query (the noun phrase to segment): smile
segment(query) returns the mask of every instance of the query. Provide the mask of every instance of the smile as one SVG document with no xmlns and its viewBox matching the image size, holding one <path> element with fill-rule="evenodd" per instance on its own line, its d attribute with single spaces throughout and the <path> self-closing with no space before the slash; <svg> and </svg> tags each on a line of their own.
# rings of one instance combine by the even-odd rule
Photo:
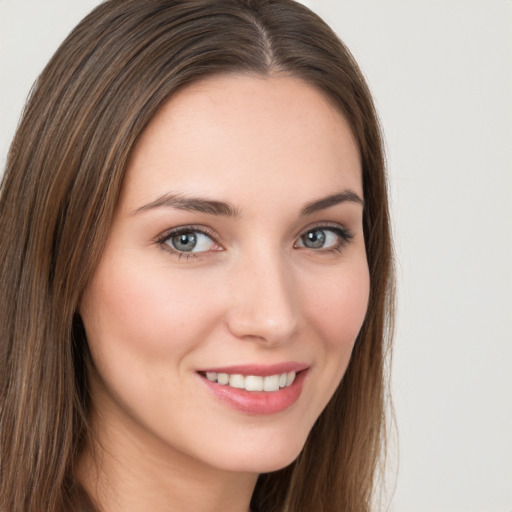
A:
<svg viewBox="0 0 512 512">
<path fill-rule="evenodd" d="M 204 369 L 197 372 L 207 389 L 224 404 L 241 412 L 253 415 L 265 415 L 279 413 L 289 408 L 299 400 L 309 368 L 308 364 L 292 362 L 270 365 L 244 365 Z"/>
<path fill-rule="evenodd" d="M 216 383 L 238 389 L 245 389 L 246 391 L 261 392 L 275 392 L 292 385 L 296 376 L 296 371 L 292 371 L 268 376 L 247 375 L 210 372 L 206 372 L 206 378 L 211 382 Z"/>
</svg>

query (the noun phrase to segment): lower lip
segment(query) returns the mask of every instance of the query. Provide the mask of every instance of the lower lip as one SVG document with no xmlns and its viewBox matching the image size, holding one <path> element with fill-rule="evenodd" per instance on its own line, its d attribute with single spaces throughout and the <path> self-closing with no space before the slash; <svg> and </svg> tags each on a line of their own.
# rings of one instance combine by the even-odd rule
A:
<svg viewBox="0 0 512 512">
<path fill-rule="evenodd" d="M 259 415 L 267 415 L 279 413 L 291 407 L 299 398 L 301 393 L 307 370 L 303 370 L 297 374 L 293 383 L 289 386 L 273 392 L 260 392 L 248 391 L 244 389 L 239 389 L 209 381 L 205 376 L 200 376 L 203 381 L 210 391 L 214 393 L 218 399 L 237 410 L 248 414 Z"/>
</svg>

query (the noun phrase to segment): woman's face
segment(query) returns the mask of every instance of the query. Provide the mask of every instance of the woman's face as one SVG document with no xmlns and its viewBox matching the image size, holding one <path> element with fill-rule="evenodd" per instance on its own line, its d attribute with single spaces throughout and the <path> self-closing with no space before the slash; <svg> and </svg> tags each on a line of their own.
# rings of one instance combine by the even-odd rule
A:
<svg viewBox="0 0 512 512">
<path fill-rule="evenodd" d="M 360 156 L 346 120 L 320 92 L 298 79 L 287 77 L 259 78 L 233 75 L 211 78 L 182 90 L 164 105 L 141 136 L 129 163 L 124 186 L 107 245 L 80 308 L 96 370 L 92 378 L 92 399 L 101 430 L 103 425 L 157 457 L 179 455 L 181 460 L 225 470 L 261 473 L 284 467 L 298 455 L 314 423 L 334 393 L 344 373 L 367 309 L 369 278 L 362 227 L 363 201 Z"/>
</svg>

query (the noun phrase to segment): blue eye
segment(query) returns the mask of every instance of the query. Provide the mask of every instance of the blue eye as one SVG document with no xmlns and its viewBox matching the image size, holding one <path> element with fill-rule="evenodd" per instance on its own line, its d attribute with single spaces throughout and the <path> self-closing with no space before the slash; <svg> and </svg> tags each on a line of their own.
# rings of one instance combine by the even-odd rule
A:
<svg viewBox="0 0 512 512">
<path fill-rule="evenodd" d="M 297 243 L 297 246 L 316 250 L 320 249 L 321 250 L 338 249 L 353 237 L 345 230 L 339 227 L 320 227 L 309 230 L 300 237 Z"/>
<path fill-rule="evenodd" d="M 162 243 L 170 247 L 171 249 L 181 253 L 197 253 L 204 252 L 214 249 L 215 243 L 210 236 L 198 230 L 186 229 L 176 230 L 167 235 L 160 243 Z"/>
</svg>

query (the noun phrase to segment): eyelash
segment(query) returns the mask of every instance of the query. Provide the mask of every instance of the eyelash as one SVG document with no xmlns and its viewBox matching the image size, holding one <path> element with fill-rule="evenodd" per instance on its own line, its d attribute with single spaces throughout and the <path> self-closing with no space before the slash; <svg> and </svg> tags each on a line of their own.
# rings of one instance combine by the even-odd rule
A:
<svg viewBox="0 0 512 512">
<path fill-rule="evenodd" d="M 338 224 L 326 223 L 308 228 L 299 235 L 298 240 L 302 239 L 306 234 L 316 230 L 333 232 L 338 238 L 337 243 L 332 247 L 324 249 L 319 249 L 314 252 L 326 254 L 331 254 L 334 252 L 341 252 L 351 241 L 354 237 L 354 234 L 346 228 L 341 226 Z M 302 249 L 308 249 L 308 247 L 299 247 Z"/>
<path fill-rule="evenodd" d="M 184 258 L 188 260 L 191 258 L 197 259 L 203 257 L 208 251 L 193 252 L 179 251 L 167 243 L 172 238 L 181 234 L 194 233 L 198 233 L 208 237 L 215 243 L 219 245 L 219 239 L 215 232 L 203 226 L 188 225 L 170 229 L 161 234 L 157 239 L 156 242 L 162 249 L 176 256 L 180 259 Z M 319 249 L 317 250 L 302 246 L 297 247 L 294 243 L 294 248 L 301 249 L 309 249 L 315 252 L 325 254 L 330 254 L 336 252 L 341 252 L 344 247 L 351 242 L 354 236 L 349 230 L 337 224 L 326 223 L 305 229 L 298 237 L 300 241 L 306 234 L 316 230 L 333 232 L 338 238 L 338 242 L 332 247 L 325 249 Z"/>
<path fill-rule="evenodd" d="M 156 242 L 162 249 L 176 256 L 180 259 L 200 258 L 205 252 L 191 252 L 179 251 L 175 249 L 167 243 L 170 239 L 181 234 L 194 233 L 199 233 L 211 239 L 215 243 L 219 243 L 217 234 L 209 229 L 203 226 L 188 225 L 170 229 L 166 231 L 159 236 Z"/>
</svg>

